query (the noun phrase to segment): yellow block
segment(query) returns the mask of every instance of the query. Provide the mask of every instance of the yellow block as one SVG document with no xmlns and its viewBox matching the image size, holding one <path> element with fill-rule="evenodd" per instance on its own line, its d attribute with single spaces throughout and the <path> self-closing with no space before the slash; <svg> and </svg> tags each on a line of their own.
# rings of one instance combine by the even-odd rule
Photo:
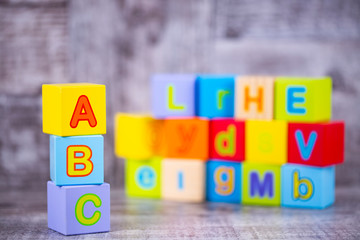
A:
<svg viewBox="0 0 360 240">
<path fill-rule="evenodd" d="M 43 118 L 43 132 L 49 134 L 61 136 L 74 136 L 83 135 L 106 134 L 106 92 L 105 85 L 86 83 L 71 83 L 69 84 L 46 84 L 42 85 L 42 96 Z"/>
<path fill-rule="evenodd" d="M 118 157 L 129 158 L 127 159 L 145 160 L 152 157 L 156 155 L 161 155 L 160 149 L 162 137 L 162 132 L 163 120 L 156 120 L 146 115 L 135 115 L 122 113 L 118 113 L 115 117 L 115 153 Z"/>
<path fill-rule="evenodd" d="M 251 163 L 279 164 L 283 164 L 287 162 L 287 122 L 283 121 L 270 121 L 250 120 L 245 123 L 246 132 L 245 133 L 246 139 L 245 144 L 246 148 L 245 155 L 245 161 Z"/>
</svg>

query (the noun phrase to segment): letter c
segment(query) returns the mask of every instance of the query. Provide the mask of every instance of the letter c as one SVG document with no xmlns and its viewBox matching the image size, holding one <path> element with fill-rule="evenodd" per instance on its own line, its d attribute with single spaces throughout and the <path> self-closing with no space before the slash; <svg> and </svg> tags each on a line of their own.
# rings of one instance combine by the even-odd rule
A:
<svg viewBox="0 0 360 240">
<path fill-rule="evenodd" d="M 89 217 L 84 216 L 84 207 L 86 203 L 86 202 L 91 201 L 94 205 L 98 209 L 102 204 L 100 197 L 95 194 L 91 193 L 89 193 L 81 196 L 78 200 L 75 207 L 75 214 L 76 218 L 80 224 L 88 226 L 94 225 L 95 224 L 100 220 L 101 216 L 101 212 L 99 211 L 95 211 L 92 216 L 88 218 Z"/>
</svg>

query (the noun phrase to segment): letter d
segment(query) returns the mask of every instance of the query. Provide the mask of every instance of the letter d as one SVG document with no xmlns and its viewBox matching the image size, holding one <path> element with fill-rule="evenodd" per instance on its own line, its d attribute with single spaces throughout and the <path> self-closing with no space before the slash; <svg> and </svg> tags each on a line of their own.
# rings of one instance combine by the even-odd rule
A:
<svg viewBox="0 0 360 240">
<path fill-rule="evenodd" d="M 217 134 L 215 138 L 215 149 L 218 154 L 222 156 L 227 156 L 232 157 L 234 156 L 236 152 L 235 148 L 236 142 L 235 135 L 236 137 L 236 127 L 232 124 L 228 126 L 227 131 L 222 131 Z"/>
<path fill-rule="evenodd" d="M 296 201 L 297 199 L 304 200 L 308 200 L 312 197 L 313 193 L 313 187 L 314 189 L 312 182 L 307 178 L 303 178 L 299 179 L 299 170 L 298 172 L 297 170 L 293 172 L 293 197 Z M 300 188 L 302 185 L 306 186 L 306 192 L 302 192 L 300 189 Z"/>
</svg>

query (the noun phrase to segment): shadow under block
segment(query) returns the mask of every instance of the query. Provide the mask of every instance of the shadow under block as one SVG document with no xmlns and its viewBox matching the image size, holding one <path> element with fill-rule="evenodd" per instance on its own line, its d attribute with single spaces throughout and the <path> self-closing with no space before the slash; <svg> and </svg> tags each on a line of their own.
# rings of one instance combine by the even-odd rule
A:
<svg viewBox="0 0 360 240">
<path fill-rule="evenodd" d="M 178 118 L 176 119 L 166 119 L 164 124 L 166 144 L 165 145 L 165 156 L 169 158 L 181 158 L 200 159 L 205 160 L 208 158 L 209 134 L 209 122 L 207 119 L 197 118 Z"/>
<path fill-rule="evenodd" d="M 46 84 L 42 85 L 42 96 L 43 132 L 49 134 L 61 136 L 93 135 L 106 133 L 106 94 L 105 85 L 85 83 L 71 83 L 67 84 Z"/>
<path fill-rule="evenodd" d="M 280 206 L 281 196 L 281 181 L 286 181 L 286 179 L 281 177 L 281 166 L 273 165 L 258 164 L 242 163 L 242 201 L 244 204 L 267 205 Z"/>
<path fill-rule="evenodd" d="M 210 149 L 210 159 L 222 159 L 230 161 L 240 162 L 245 159 L 245 121 L 238 121 L 230 118 L 230 119 L 222 118 L 224 119 L 214 119 L 210 121 L 210 135 L 209 133 L 210 143 L 209 147 Z"/>
<path fill-rule="evenodd" d="M 264 119 L 269 120 L 273 119 L 274 99 L 274 85 L 275 79 L 274 77 L 256 76 L 245 76 L 243 77 L 237 77 L 235 85 L 236 90 L 235 109 L 235 117 L 238 119 Z"/>
<path fill-rule="evenodd" d="M 99 135 L 75 136 L 71 137 L 63 137 L 52 135 L 50 135 L 50 177 L 55 185 L 71 185 L 94 184 L 102 184 L 104 181 L 104 140 L 103 136 Z"/>
<path fill-rule="evenodd" d="M 241 171 L 241 163 L 232 162 L 220 161 L 216 159 L 212 159 L 206 163 L 206 197 L 208 201 L 219 202 L 241 203 L 241 190 L 242 186 Z"/>
<path fill-rule="evenodd" d="M 70 235 L 101 232 L 106 232 L 110 231 L 110 186 L 107 182 L 100 185 L 88 185 L 66 186 L 59 187 L 52 182 L 48 180 L 47 187 L 48 217 L 48 227 L 65 235 Z"/>
<path fill-rule="evenodd" d="M 195 116 L 195 83 L 196 75 L 176 74 L 160 74 L 158 75 L 154 75 L 151 80 L 152 115 L 156 118 L 177 117 L 182 116 L 191 117 Z"/>
<path fill-rule="evenodd" d="M 344 160 L 344 122 L 330 122 L 328 123 L 289 123 L 288 128 L 288 162 L 293 163 L 314 166 L 320 166 L 322 167 L 342 163 Z"/>
<path fill-rule="evenodd" d="M 282 193 L 282 206 L 288 207 L 319 208 L 319 209 L 327 207 L 333 204 L 335 200 L 335 168 L 334 166 L 322 168 L 316 167 L 305 166 L 294 164 L 287 164 L 281 167 L 281 176 L 283 180 L 281 189 Z"/>
<path fill-rule="evenodd" d="M 331 118 L 331 104 L 332 82 L 330 77 L 319 78 L 283 77 L 277 77 L 275 83 L 275 119 L 280 120 L 303 122 L 310 122 L 329 121 Z"/>
<path fill-rule="evenodd" d="M 118 157 L 133 159 L 148 159 L 153 156 L 161 154 L 160 149 L 163 130 L 163 120 L 157 120 L 145 115 L 135 115 L 122 113 L 118 113 L 115 117 L 115 152 Z"/>
<path fill-rule="evenodd" d="M 160 183 L 161 175 L 161 158 L 151 158 L 147 160 L 141 160 L 125 159 L 125 184 L 126 192 L 127 196 L 133 197 L 156 198 L 160 198 L 161 182 Z"/>
<path fill-rule="evenodd" d="M 205 162 L 201 160 L 189 159 L 163 159 L 161 167 L 161 195 L 162 199 L 167 200 L 171 200 L 189 202 L 200 202 L 204 201 L 205 197 Z"/>
<path fill-rule="evenodd" d="M 199 75 L 196 80 L 196 115 L 202 117 L 206 117 L 210 118 L 217 117 L 234 117 L 234 92 L 235 76 L 229 75 Z"/>
<path fill-rule="evenodd" d="M 250 120 L 246 121 L 245 128 L 245 161 L 249 163 L 253 163 L 276 164 L 280 165 L 287 162 L 287 137 L 288 126 L 285 121 L 270 121 Z"/>
</svg>

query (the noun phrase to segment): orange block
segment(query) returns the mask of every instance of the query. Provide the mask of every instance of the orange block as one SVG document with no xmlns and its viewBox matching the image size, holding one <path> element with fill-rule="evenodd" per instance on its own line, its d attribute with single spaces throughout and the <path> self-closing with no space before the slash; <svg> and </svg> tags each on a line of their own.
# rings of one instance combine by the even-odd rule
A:
<svg viewBox="0 0 360 240">
<path fill-rule="evenodd" d="M 164 125 L 164 131 L 166 142 L 164 151 L 165 157 L 172 158 L 185 158 L 206 160 L 208 157 L 208 146 L 209 120 L 202 118 L 178 118 L 174 119 L 166 119 Z"/>
</svg>

